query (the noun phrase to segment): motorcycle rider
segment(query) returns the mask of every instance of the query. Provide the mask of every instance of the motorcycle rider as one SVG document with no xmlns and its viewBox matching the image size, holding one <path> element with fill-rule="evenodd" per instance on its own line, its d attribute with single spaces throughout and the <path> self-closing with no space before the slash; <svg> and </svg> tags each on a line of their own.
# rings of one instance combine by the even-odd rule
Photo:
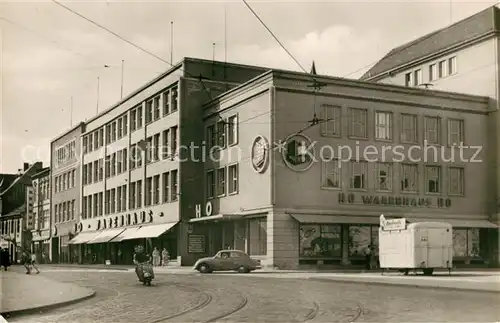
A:
<svg viewBox="0 0 500 323">
<path fill-rule="evenodd" d="M 135 271 L 140 282 L 141 280 L 142 282 L 143 273 L 142 266 L 141 264 L 145 262 L 151 261 L 151 257 L 147 254 L 146 254 L 143 246 L 142 245 L 138 245 L 134 248 L 135 252 L 133 256 L 133 261 L 136 266 Z"/>
</svg>

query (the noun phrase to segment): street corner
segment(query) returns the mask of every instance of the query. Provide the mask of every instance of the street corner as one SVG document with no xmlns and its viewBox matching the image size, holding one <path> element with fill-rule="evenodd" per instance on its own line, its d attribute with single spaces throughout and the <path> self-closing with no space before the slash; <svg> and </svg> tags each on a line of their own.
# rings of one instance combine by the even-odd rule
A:
<svg viewBox="0 0 500 323">
<path fill-rule="evenodd" d="M 88 299 L 95 296 L 95 291 L 89 288 L 79 286 L 72 283 L 63 283 L 49 279 L 41 274 L 32 274 L 28 275 L 15 272 L 1 272 L 0 277 L 2 288 L 2 301 L 0 304 L 0 314 L 6 319 L 16 316 L 31 314 L 71 304 Z"/>
</svg>

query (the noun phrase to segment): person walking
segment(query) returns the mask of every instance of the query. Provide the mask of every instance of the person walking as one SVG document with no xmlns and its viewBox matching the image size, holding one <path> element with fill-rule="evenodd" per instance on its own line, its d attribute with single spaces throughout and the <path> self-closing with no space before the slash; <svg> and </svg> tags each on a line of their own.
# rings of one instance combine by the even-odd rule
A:
<svg viewBox="0 0 500 323">
<path fill-rule="evenodd" d="M 3 267 L 4 270 L 7 271 L 9 266 L 11 265 L 9 252 L 7 248 L 2 248 L 0 251 L 0 267 Z"/>
<path fill-rule="evenodd" d="M 158 267 L 160 264 L 160 253 L 159 251 L 155 246 L 154 249 L 152 253 L 153 262 L 153 266 L 156 267 Z"/>
<path fill-rule="evenodd" d="M 36 270 L 36 274 L 39 274 L 40 272 L 36 265 L 36 254 L 33 252 L 31 255 L 31 265 L 32 269 L 35 269 Z"/>
<path fill-rule="evenodd" d="M 169 254 L 166 248 L 163 248 L 162 253 L 162 266 L 167 266 L 169 261 Z"/>
<path fill-rule="evenodd" d="M 25 250 L 22 251 L 21 259 L 21 263 L 24 267 L 26 270 L 26 274 L 30 274 L 31 272 L 31 258 L 27 251 Z"/>
<path fill-rule="evenodd" d="M 370 245 L 366 248 L 365 253 L 365 268 L 366 270 L 370 270 L 371 269 L 372 259 L 372 249 Z"/>
</svg>

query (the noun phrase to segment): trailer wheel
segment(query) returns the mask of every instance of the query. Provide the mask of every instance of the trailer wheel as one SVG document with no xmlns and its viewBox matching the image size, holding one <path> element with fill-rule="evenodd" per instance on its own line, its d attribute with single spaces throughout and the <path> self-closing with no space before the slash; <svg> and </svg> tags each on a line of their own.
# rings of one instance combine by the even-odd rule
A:
<svg viewBox="0 0 500 323">
<path fill-rule="evenodd" d="M 409 269 L 405 269 L 403 273 L 404 273 L 404 274 L 406 277 L 409 273 Z"/>
<path fill-rule="evenodd" d="M 426 276 L 431 276 L 433 273 L 433 268 L 426 268 L 424 269 L 423 270 L 423 274 Z"/>
</svg>

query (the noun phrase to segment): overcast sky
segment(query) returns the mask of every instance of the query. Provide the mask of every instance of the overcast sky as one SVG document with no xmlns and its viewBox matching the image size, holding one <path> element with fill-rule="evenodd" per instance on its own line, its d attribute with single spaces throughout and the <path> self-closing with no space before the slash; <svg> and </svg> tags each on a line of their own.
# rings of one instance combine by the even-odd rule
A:
<svg viewBox="0 0 500 323">
<path fill-rule="evenodd" d="M 26 162 L 41 160 L 48 166 L 50 140 L 70 128 L 70 98 L 73 97 L 73 124 L 95 115 L 97 106 L 97 76 L 101 77 L 99 106 L 101 111 L 120 99 L 121 60 L 125 60 L 124 79 L 124 96 L 167 69 L 169 65 L 140 51 L 121 40 L 50 1 L 9 2 L 0 0 L 0 25 L 3 45 L 2 84 L 0 120 L 0 172 L 14 173 Z M 249 1 L 252 7 L 307 70 L 315 59 L 318 74 L 358 77 L 392 48 L 493 5 L 495 1 L 454 1 L 450 8 L 450 1 L 371 1 Z M 170 22 L 174 20 L 174 63 L 186 56 L 212 59 L 212 43 L 216 43 L 216 59 L 224 60 L 224 7 L 227 19 L 227 60 L 233 62 L 299 70 L 298 66 L 279 46 L 241 1 L 110 1 L 66 1 L 62 3 L 168 61 L 170 57 Z"/>
</svg>

